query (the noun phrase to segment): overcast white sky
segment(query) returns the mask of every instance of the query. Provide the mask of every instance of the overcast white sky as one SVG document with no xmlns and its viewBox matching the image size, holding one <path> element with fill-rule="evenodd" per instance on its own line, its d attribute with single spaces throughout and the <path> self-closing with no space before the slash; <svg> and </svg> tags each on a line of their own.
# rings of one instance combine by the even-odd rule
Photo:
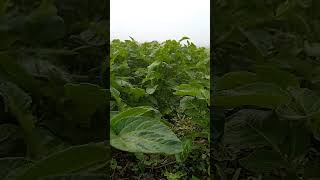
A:
<svg viewBox="0 0 320 180">
<path fill-rule="evenodd" d="M 169 39 L 174 39 L 178 40 L 184 36 L 188 36 L 196 45 L 209 46 L 210 42 L 210 0 L 110 0 L 110 6 L 111 13 L 110 17 L 111 33 L 111 39 L 129 39 L 129 35 L 138 41 L 153 41 L 151 40 L 163 41 Z"/>
</svg>

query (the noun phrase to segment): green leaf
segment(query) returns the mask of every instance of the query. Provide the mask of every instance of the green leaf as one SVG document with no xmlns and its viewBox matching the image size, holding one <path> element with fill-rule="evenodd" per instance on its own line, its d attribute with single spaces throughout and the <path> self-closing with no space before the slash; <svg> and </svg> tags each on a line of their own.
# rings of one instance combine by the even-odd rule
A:
<svg viewBox="0 0 320 180">
<path fill-rule="evenodd" d="M 279 151 L 278 145 L 284 141 L 287 134 L 287 125 L 284 121 L 279 121 L 275 115 L 270 111 L 257 110 L 249 109 L 244 109 L 232 115 L 225 125 L 223 140 L 224 143 L 240 149 L 254 148 L 268 145 Z M 274 126 L 275 123 L 278 126 Z"/>
<path fill-rule="evenodd" d="M 222 78 L 217 79 L 216 85 L 216 89 L 219 90 L 231 89 L 233 88 L 247 84 L 254 83 L 258 80 L 255 74 L 255 73 L 248 72 L 244 71 L 238 71 L 236 72 L 231 72 L 224 74 Z"/>
<path fill-rule="evenodd" d="M 39 180 L 44 177 L 52 175 L 56 175 L 73 172 L 78 170 L 82 168 L 90 166 L 96 163 L 106 161 L 110 156 L 110 151 L 105 145 L 101 144 L 87 144 L 85 145 L 75 146 L 53 154 L 40 161 L 36 162 L 32 165 L 27 165 L 20 170 L 12 172 L 5 180 Z"/>
<path fill-rule="evenodd" d="M 7 139 L 15 133 L 17 132 L 17 126 L 10 124 L 1 124 L 0 127 L 0 142 L 6 141 Z"/>
<path fill-rule="evenodd" d="M 20 143 L 19 142 L 20 138 L 21 140 L 21 132 L 20 128 L 16 125 L 15 125 L 7 123 L 5 124 L 1 124 L 0 127 L 0 156 L 2 157 L 10 155 L 11 156 L 15 155 L 17 152 L 16 148 L 19 148 Z M 21 150 L 22 152 L 25 150 Z"/>
<path fill-rule="evenodd" d="M 191 38 L 187 37 L 183 37 L 178 41 L 181 42 L 184 40 L 187 40 Z"/>
<path fill-rule="evenodd" d="M 293 11 L 294 5 L 294 1 L 286 0 L 286 1 L 282 3 L 277 7 L 276 12 L 276 16 L 278 17 L 285 16 L 289 14 Z"/>
<path fill-rule="evenodd" d="M 192 150 L 192 139 L 185 139 L 182 143 L 182 152 L 179 153 L 175 155 L 177 162 L 181 162 L 179 163 L 186 161 L 189 155 Z"/>
<path fill-rule="evenodd" d="M 249 105 L 267 108 L 275 108 L 279 106 L 288 102 L 289 98 L 285 92 L 279 87 L 273 84 L 267 83 L 254 83 L 235 88 L 231 90 L 225 90 L 217 92 L 213 101 L 213 105 L 222 107 L 231 108 L 240 106 Z"/>
<path fill-rule="evenodd" d="M 156 85 L 152 87 L 148 87 L 146 90 L 147 93 L 149 94 L 153 94 L 156 90 L 158 86 L 159 85 Z"/>
<path fill-rule="evenodd" d="M 175 154 L 181 152 L 182 149 L 180 140 L 176 136 L 169 128 L 158 120 L 150 117 L 139 116 L 137 117 L 129 117 L 123 118 L 114 125 L 110 137 L 111 141 L 110 144 L 115 147 L 121 150 L 132 152 L 155 153 Z"/>
<path fill-rule="evenodd" d="M 272 42 L 272 38 L 271 34 L 266 31 L 262 29 L 246 30 L 242 30 L 244 29 L 240 28 L 240 31 L 250 42 L 257 50 L 260 54 L 260 55 L 264 57 L 268 55 L 270 49 L 273 48 Z"/>
<path fill-rule="evenodd" d="M 320 56 L 320 43 L 313 43 L 311 44 L 306 44 L 304 48 L 305 53 L 309 56 L 313 56 L 318 57 Z"/>
<path fill-rule="evenodd" d="M 289 87 L 299 87 L 300 85 L 299 80 L 292 74 L 286 71 L 283 71 L 278 69 L 274 67 L 263 66 L 255 65 L 253 68 L 257 75 L 260 81 L 268 83 L 273 83 L 285 89 Z"/>
<path fill-rule="evenodd" d="M 55 1 L 51 0 L 42 0 L 41 4 L 40 5 L 37 9 L 34 10 L 30 16 L 32 18 L 36 19 L 41 18 L 45 18 L 43 17 L 49 16 L 56 15 L 57 11 L 57 9 L 54 5 L 53 2 Z"/>
<path fill-rule="evenodd" d="M 22 157 L 12 157 L 8 158 L 0 158 L 0 179 L 4 179 L 8 174 L 14 170 L 23 166 L 26 164 L 32 164 L 32 161 L 26 159 Z"/>
<path fill-rule="evenodd" d="M 35 80 L 33 76 L 29 73 L 18 63 L 16 59 L 4 53 L 0 53 L 0 60 L 1 58 L 0 65 L 0 71 L 5 72 L 5 79 L 10 81 L 14 83 L 20 87 L 30 92 L 31 92 L 34 97 L 38 97 L 40 93 L 40 89 L 38 81 Z"/>
<path fill-rule="evenodd" d="M 122 100 L 120 94 L 120 92 L 115 88 L 111 86 L 110 89 L 111 94 L 112 96 L 115 100 L 120 111 L 123 111 L 126 106 L 126 105 Z"/>
<path fill-rule="evenodd" d="M 38 134 L 34 131 L 35 127 L 35 122 L 34 117 L 33 117 L 29 108 L 31 107 L 31 101 L 32 103 L 31 97 L 13 83 L 8 82 L 6 83 L 0 83 L 0 94 L 3 98 L 5 103 L 8 107 L 13 116 L 18 120 L 19 124 L 21 127 L 25 136 L 25 139 L 28 145 L 28 151 L 29 155 L 38 155 L 43 151 L 42 147 L 40 143 L 40 138 Z"/>
<path fill-rule="evenodd" d="M 192 174 L 191 180 L 200 180 L 200 179 L 193 175 Z"/>
<path fill-rule="evenodd" d="M 129 88 L 126 88 L 123 90 L 131 96 L 129 97 L 135 100 L 139 100 L 138 99 L 145 96 L 146 94 L 145 90 L 141 88 L 138 88 L 133 87 Z"/>
<path fill-rule="evenodd" d="M 287 164 L 286 163 L 277 152 L 270 150 L 257 150 L 257 151 L 244 158 L 243 157 L 240 161 L 241 166 L 251 171 L 262 173 L 265 172 L 269 172 L 275 169 L 286 167 Z"/>
<path fill-rule="evenodd" d="M 176 92 L 174 94 L 181 96 L 192 96 L 209 101 L 210 94 L 208 93 L 211 93 L 202 86 L 203 85 L 197 84 L 180 84 L 179 86 L 175 87 Z"/>
<path fill-rule="evenodd" d="M 315 138 L 320 139 L 320 117 L 319 119 L 320 111 L 320 97 L 313 91 L 309 89 L 305 88 L 290 88 L 289 91 L 292 97 L 291 101 L 277 108 L 276 111 L 279 117 L 290 120 L 302 121 L 306 121 L 307 126 L 311 129 L 313 133 Z"/>
<path fill-rule="evenodd" d="M 54 0 L 43 0 L 39 7 L 33 11 L 32 12 L 28 17 L 24 33 L 24 38 L 28 40 L 30 42 L 50 42 L 54 41 L 63 37 L 65 33 L 65 30 L 64 19 L 57 15 L 57 9 L 54 4 Z"/>
<path fill-rule="evenodd" d="M 64 86 L 65 94 L 67 100 L 71 101 L 72 105 L 68 104 L 69 107 L 66 107 L 66 112 L 68 112 L 68 108 L 70 113 L 66 114 L 66 117 L 76 122 L 88 122 L 90 117 L 99 109 L 107 104 L 108 98 L 106 91 L 106 90 L 96 85 L 87 83 L 73 84 L 69 83 Z M 69 115 L 71 114 L 72 116 Z"/>
<path fill-rule="evenodd" d="M 114 126 L 123 119 L 129 117 L 133 117 L 140 116 L 146 113 L 151 111 L 158 112 L 157 110 L 151 107 L 145 106 L 142 106 L 138 107 L 130 108 L 117 114 L 116 116 L 115 114 L 111 120 L 111 124 L 112 128 Z"/>
</svg>

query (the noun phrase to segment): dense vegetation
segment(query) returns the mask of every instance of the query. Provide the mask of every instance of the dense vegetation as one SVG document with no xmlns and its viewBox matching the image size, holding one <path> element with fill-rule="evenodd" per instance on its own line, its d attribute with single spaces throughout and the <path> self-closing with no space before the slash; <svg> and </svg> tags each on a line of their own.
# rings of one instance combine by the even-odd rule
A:
<svg viewBox="0 0 320 180">
<path fill-rule="evenodd" d="M 108 114 L 107 72 L 106 49 L 109 37 L 108 33 L 106 12 L 108 7 L 107 1 L 47 0 L 42 1 L 32 0 L 0 0 L 0 180 L 60 180 L 64 179 L 91 180 L 106 179 L 109 167 L 105 164 L 110 157 L 108 145 L 104 143 L 107 133 L 106 115 Z"/>
<path fill-rule="evenodd" d="M 112 161 L 111 165 L 113 179 L 127 178 L 132 179 L 167 179 L 171 180 L 178 179 L 209 179 L 209 82 L 209 53 L 208 49 L 196 46 L 185 37 L 178 41 L 170 40 L 160 43 L 155 41 L 151 42 L 139 43 L 133 39 L 124 41 L 113 40 L 111 44 L 110 63 L 110 81 L 112 98 L 110 102 L 111 114 L 111 145 L 115 148 L 112 152 Z M 123 151 L 131 152 L 125 154 Z"/>
<path fill-rule="evenodd" d="M 319 89 L 320 61 L 320 38 L 319 34 L 320 14 L 320 1 L 312 0 L 249 0 L 245 1 L 235 0 L 215 0 L 213 6 L 213 31 L 214 39 L 211 50 L 213 54 L 213 101 L 214 113 L 213 117 L 215 130 L 215 141 L 212 151 L 215 166 L 212 177 L 223 180 L 233 179 L 246 180 L 252 179 L 281 180 L 312 180 L 320 178 L 320 93 Z"/>
<path fill-rule="evenodd" d="M 82 180 L 123 179 L 168 179 L 265 180 L 315 180 L 320 178 L 320 34 L 320 0 L 213 0 L 213 40 L 210 51 L 213 66 L 211 79 L 209 65 L 210 61 L 208 49 L 196 46 L 186 38 L 176 41 L 138 43 L 133 39 L 124 41 L 116 40 L 111 42 L 110 56 L 108 56 L 108 1 L 94 0 L 0 0 L 0 180 L 59 180 L 72 179 Z M 110 144 L 112 148 L 112 157 L 110 157 L 109 142 L 105 143 L 109 134 L 107 120 L 110 111 Z M 209 124 L 209 105 L 214 110 Z M 213 92 L 210 99 L 210 87 Z"/>
</svg>

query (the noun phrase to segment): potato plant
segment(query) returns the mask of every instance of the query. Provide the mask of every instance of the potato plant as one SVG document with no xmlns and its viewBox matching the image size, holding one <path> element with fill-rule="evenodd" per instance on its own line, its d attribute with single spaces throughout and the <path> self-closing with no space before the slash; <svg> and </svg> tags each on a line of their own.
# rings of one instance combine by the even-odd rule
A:
<svg viewBox="0 0 320 180">
<path fill-rule="evenodd" d="M 175 164 L 183 164 L 188 162 L 194 155 L 190 155 L 191 151 L 201 147 L 195 143 L 201 139 L 206 145 L 207 150 L 209 143 L 209 101 L 210 97 L 209 88 L 210 81 L 209 70 L 209 52 L 207 48 L 199 47 L 190 42 L 189 38 L 183 37 L 180 41 L 168 40 L 161 43 L 156 41 L 140 43 L 133 39 L 123 41 L 117 40 L 113 40 L 111 44 L 110 65 L 110 89 L 112 97 L 110 102 L 111 118 L 110 126 L 111 130 L 110 134 L 112 146 L 117 149 L 133 153 L 161 154 L 168 158 L 173 155 Z M 209 157 L 205 158 L 205 165 L 204 172 L 200 173 L 193 172 L 188 168 L 183 178 L 192 177 L 193 173 L 202 178 L 208 177 Z M 188 118 L 191 124 L 199 129 L 193 128 L 189 131 L 186 127 L 181 127 L 184 120 L 179 117 L 182 116 Z M 172 168 L 175 172 L 180 168 Z M 158 178 L 163 177 L 164 172 Z"/>
</svg>

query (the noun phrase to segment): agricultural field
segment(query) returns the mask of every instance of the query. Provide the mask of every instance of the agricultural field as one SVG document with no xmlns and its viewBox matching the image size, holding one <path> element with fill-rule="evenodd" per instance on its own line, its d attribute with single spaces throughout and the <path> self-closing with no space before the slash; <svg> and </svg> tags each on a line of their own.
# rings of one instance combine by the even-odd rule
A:
<svg viewBox="0 0 320 180">
<path fill-rule="evenodd" d="M 211 47 L 213 68 L 212 72 L 213 88 L 212 103 L 214 111 L 213 120 L 214 136 L 211 156 L 214 164 L 212 175 L 212 179 L 227 180 L 314 180 L 320 178 L 320 91 L 319 87 L 320 66 L 320 1 L 313 0 L 284 0 L 280 1 L 270 0 L 250 0 L 246 1 L 228 0 L 216 0 L 213 5 L 213 30 L 214 40 Z"/>
<path fill-rule="evenodd" d="M 212 0 L 212 41 L 209 48 L 196 46 L 187 36 L 177 40 L 138 42 L 133 38 L 123 41 L 117 39 L 110 41 L 107 15 L 109 2 L 98 0 L 0 0 L 0 180 L 104 180 L 110 178 L 116 180 L 304 180 L 320 180 L 320 0 Z"/>
<path fill-rule="evenodd" d="M 140 43 L 133 39 L 124 41 L 113 40 L 111 44 L 110 59 L 110 89 L 112 97 L 110 103 L 111 116 L 110 123 L 111 128 L 110 143 L 112 147 L 111 174 L 112 179 L 166 179 L 170 180 L 187 179 L 197 180 L 202 179 L 209 179 L 210 158 L 209 145 L 209 133 L 210 71 L 209 65 L 210 59 L 208 48 L 195 46 L 187 37 L 183 37 L 180 41 L 172 40 L 161 42 L 156 41 Z"/>
</svg>

